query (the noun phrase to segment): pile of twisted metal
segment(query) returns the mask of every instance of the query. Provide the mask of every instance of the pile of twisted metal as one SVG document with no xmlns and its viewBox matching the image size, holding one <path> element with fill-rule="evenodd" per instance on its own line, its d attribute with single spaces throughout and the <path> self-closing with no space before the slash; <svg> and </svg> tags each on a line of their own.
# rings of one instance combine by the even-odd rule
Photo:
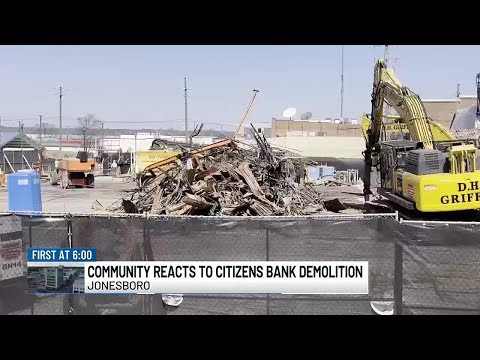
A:
<svg viewBox="0 0 480 360">
<path fill-rule="evenodd" d="M 302 182 L 305 166 L 313 162 L 284 150 L 274 150 L 263 135 L 253 131 L 254 139 L 250 144 L 229 139 L 182 153 L 148 166 L 139 180 L 140 186 L 132 195 L 124 198 L 119 206 L 112 210 L 129 213 L 139 213 L 148 212 L 161 215 L 254 216 L 290 216 L 309 215 L 324 211 L 322 196 L 311 186 Z"/>
</svg>

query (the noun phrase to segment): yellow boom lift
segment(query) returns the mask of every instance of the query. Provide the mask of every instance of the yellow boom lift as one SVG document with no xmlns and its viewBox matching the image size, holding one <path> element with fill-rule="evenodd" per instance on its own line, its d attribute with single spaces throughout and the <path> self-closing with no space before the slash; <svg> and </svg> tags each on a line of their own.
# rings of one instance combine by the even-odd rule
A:
<svg viewBox="0 0 480 360">
<path fill-rule="evenodd" d="M 446 129 L 428 118 L 423 104 L 419 96 L 401 84 L 392 69 L 387 67 L 384 60 L 377 60 L 374 71 L 374 80 L 372 96 L 372 112 L 370 118 L 364 116 L 362 125 L 366 138 L 364 186 L 364 193 L 366 202 L 372 193 L 371 188 L 377 188 L 377 192 L 393 202 L 407 209 L 425 212 L 442 212 L 480 209 L 480 172 L 477 168 L 477 147 L 476 140 L 458 139 Z M 410 139 L 390 140 L 382 141 L 381 137 L 389 131 L 397 131 L 393 123 L 388 124 L 383 113 L 385 102 L 398 112 L 397 124 L 399 128 L 406 127 L 402 131 L 409 134 Z"/>
</svg>

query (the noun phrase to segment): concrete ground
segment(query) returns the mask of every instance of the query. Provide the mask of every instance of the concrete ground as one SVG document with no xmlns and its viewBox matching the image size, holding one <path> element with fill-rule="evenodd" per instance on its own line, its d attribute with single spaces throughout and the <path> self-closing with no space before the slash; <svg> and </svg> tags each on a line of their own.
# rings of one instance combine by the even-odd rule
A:
<svg viewBox="0 0 480 360">
<path fill-rule="evenodd" d="M 329 186 L 322 185 L 318 185 L 313 188 L 318 192 L 322 194 L 325 200 L 329 200 L 337 198 L 343 203 L 364 204 L 363 185 L 358 185 L 346 186 L 342 185 L 338 186 L 333 185 Z"/>
<path fill-rule="evenodd" d="M 52 186 L 48 180 L 42 180 L 41 186 L 43 211 L 48 213 L 98 213 L 102 210 L 94 209 L 93 205 L 96 200 L 105 207 L 109 206 L 125 197 L 129 195 L 129 190 L 134 190 L 137 186 L 135 182 L 127 182 L 125 178 L 114 178 L 110 176 L 97 176 L 95 179 L 95 188 L 79 188 L 63 189 L 58 186 Z M 363 197 L 361 186 L 315 186 L 315 190 L 323 194 L 323 198 L 326 200 L 338 198 L 342 203 L 351 204 L 363 204 Z M 0 187 L 0 212 L 4 212 L 8 211 L 8 193 L 6 187 Z"/>
<path fill-rule="evenodd" d="M 97 176 L 95 179 L 95 188 L 79 188 L 63 189 L 58 186 L 52 186 L 47 180 L 43 180 L 41 185 L 42 197 L 43 211 L 49 213 L 56 212 L 79 213 L 96 213 L 99 212 L 91 207 L 97 199 L 105 208 L 129 194 L 127 190 L 132 190 L 136 188 L 136 182 L 127 182 L 122 178 L 115 178 L 108 176 Z M 8 211 L 8 193 L 6 187 L 0 188 L 0 212 L 4 212 Z"/>
</svg>

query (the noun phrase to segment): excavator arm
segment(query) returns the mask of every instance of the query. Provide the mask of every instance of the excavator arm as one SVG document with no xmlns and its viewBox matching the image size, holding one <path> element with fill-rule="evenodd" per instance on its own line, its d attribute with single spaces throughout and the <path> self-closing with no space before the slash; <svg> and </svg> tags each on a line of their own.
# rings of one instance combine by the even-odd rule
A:
<svg viewBox="0 0 480 360">
<path fill-rule="evenodd" d="M 369 139 L 369 146 L 373 146 L 379 142 L 383 120 L 384 103 L 386 102 L 396 110 L 414 140 L 422 142 L 425 149 L 433 149 L 434 140 L 430 129 L 429 122 L 425 108 L 419 96 L 406 87 L 402 85 L 391 68 L 387 68 L 385 61 L 378 59 L 375 68 L 373 89 L 372 96 L 372 116 L 371 133 Z"/>
<path fill-rule="evenodd" d="M 435 142 L 448 141 L 452 141 L 459 140 L 457 136 L 446 128 L 440 124 L 436 122 L 429 119 L 428 124 L 430 128 L 430 131 Z M 382 133 L 386 134 L 391 133 L 399 133 L 408 134 L 409 132 L 408 128 L 405 124 L 404 120 L 397 116 L 393 115 L 385 117 L 391 121 L 382 124 L 381 134 Z M 368 140 L 368 132 L 371 126 L 371 119 L 367 114 L 363 114 L 362 119 L 362 132 L 364 137 L 367 142 Z"/>
<path fill-rule="evenodd" d="M 377 168 L 380 148 L 379 144 L 382 131 L 384 124 L 384 106 L 385 102 L 395 109 L 399 115 L 402 122 L 405 125 L 413 140 L 423 143 L 423 147 L 427 149 L 433 149 L 434 145 L 434 140 L 426 111 L 419 96 L 403 85 L 396 76 L 393 69 L 388 68 L 384 60 L 378 59 L 375 65 L 374 72 L 374 79 L 372 95 L 372 107 L 370 123 L 365 135 L 366 141 L 366 149 L 364 153 L 365 160 L 364 191 L 365 200 L 368 201 L 371 193 L 371 176 L 373 167 Z"/>
</svg>

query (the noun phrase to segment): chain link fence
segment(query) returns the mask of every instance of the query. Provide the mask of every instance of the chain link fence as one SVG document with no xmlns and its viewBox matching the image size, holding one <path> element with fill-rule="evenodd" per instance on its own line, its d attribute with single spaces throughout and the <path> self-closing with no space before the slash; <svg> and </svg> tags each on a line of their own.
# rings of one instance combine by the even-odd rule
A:
<svg viewBox="0 0 480 360">
<path fill-rule="evenodd" d="M 405 221 L 400 223 L 396 223 L 392 229 L 396 235 L 398 253 L 402 260 L 397 269 L 402 281 L 398 286 L 401 291 L 401 295 L 403 306 L 400 310 L 402 314 L 480 314 L 480 223 L 453 223 Z"/>
<path fill-rule="evenodd" d="M 480 238 L 475 234 L 480 224 L 429 224 L 407 221 L 398 221 L 395 214 L 376 214 L 365 216 L 294 217 L 290 218 L 230 217 L 99 216 L 63 215 L 22 216 L 14 215 L 0 216 L 1 244 L 14 237 L 22 243 L 23 276 L 0 281 L 0 314 L 165 314 L 169 315 L 198 314 L 246 314 L 271 315 L 282 314 L 371 314 L 370 300 L 394 301 L 396 314 L 477 313 L 480 307 Z M 27 247 L 88 247 L 97 249 L 97 259 L 101 261 L 351 261 L 369 261 L 369 281 L 370 293 L 366 295 L 281 295 L 238 294 L 218 295 L 188 295 L 174 312 L 162 306 L 161 295 L 49 294 L 26 294 L 26 251 Z"/>
</svg>

